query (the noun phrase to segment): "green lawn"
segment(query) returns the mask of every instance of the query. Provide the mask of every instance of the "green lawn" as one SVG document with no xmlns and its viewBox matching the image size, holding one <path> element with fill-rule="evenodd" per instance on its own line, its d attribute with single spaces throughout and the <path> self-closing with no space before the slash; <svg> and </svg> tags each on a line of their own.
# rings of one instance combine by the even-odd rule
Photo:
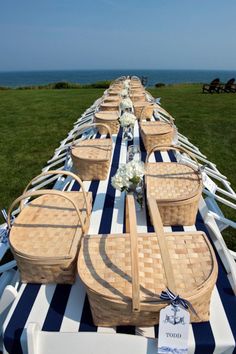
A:
<svg viewBox="0 0 236 354">
<path fill-rule="evenodd" d="M 0 208 L 9 207 L 11 201 L 19 195 L 28 181 L 34 176 L 40 172 L 46 161 L 52 157 L 54 150 L 72 127 L 73 122 L 103 93 L 104 89 L 73 89 L 69 90 L 18 90 L 0 91 L 0 125 L 1 129 L 0 148 Z M 189 137 L 209 159 L 216 163 L 221 172 L 227 176 L 236 190 L 236 165 L 235 161 L 236 151 L 235 141 L 236 137 L 236 94 L 225 94 L 215 95 L 201 94 L 201 85 L 177 85 L 156 89 L 149 90 L 156 97 L 162 97 L 162 104 L 176 119 L 176 123 L 181 133 Z M 236 250 L 235 231 L 226 231 L 225 236 L 228 245 Z M 225 210 L 227 216 L 236 219 L 235 214 L 231 211 Z"/>
<path fill-rule="evenodd" d="M 20 195 L 24 187 L 31 178 L 40 173 L 47 160 L 51 158 L 55 149 L 59 146 L 59 142 L 64 139 L 76 120 L 97 98 L 101 96 L 104 90 L 100 89 L 76 89 L 74 90 L 18 90 L 0 91 L 0 124 L 1 128 L 0 149 L 0 208 L 9 207 L 10 203 L 15 198 Z"/>
</svg>

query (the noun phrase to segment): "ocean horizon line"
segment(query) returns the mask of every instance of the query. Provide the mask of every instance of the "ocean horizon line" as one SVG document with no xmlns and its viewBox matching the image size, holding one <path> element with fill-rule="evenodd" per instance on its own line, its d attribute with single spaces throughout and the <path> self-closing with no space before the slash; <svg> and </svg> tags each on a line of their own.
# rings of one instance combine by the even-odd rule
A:
<svg viewBox="0 0 236 354">
<path fill-rule="evenodd" d="M 236 67 L 235 69 L 206 69 L 208 68 L 202 69 L 191 69 L 187 68 L 183 69 L 169 68 L 156 69 L 152 68 L 148 69 L 149 68 L 140 68 L 132 69 L 134 68 L 123 69 L 117 68 L 109 69 L 103 68 L 105 69 L 99 68 L 101 69 L 22 69 L 14 70 L 16 69 L 10 70 L 0 70 L 0 73 L 11 73 L 20 72 L 24 73 L 31 72 L 48 72 L 69 71 L 69 72 L 76 71 L 209 71 L 207 72 L 213 71 L 211 72 L 219 71 L 224 72 L 231 71 L 236 71 Z"/>
<path fill-rule="evenodd" d="M 118 69 L 78 70 L 80 69 L 72 70 L 52 70 L 36 70 L 20 71 L 0 72 L 0 86 L 7 87 L 36 86 L 59 82 L 67 82 L 83 84 L 89 84 L 101 81 L 111 81 L 123 75 L 135 75 L 141 78 L 143 76 L 148 78 L 147 86 L 155 86 L 156 83 L 172 84 L 179 83 L 207 83 L 218 77 L 222 82 L 226 82 L 232 78 L 236 78 L 236 70 L 230 70 L 184 69 Z"/>
</svg>

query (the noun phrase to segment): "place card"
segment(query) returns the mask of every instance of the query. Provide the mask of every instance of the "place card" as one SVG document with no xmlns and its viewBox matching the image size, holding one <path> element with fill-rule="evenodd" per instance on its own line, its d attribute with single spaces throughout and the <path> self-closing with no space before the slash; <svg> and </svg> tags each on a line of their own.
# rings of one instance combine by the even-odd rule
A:
<svg viewBox="0 0 236 354">
<path fill-rule="evenodd" d="M 157 354 L 188 354 L 188 335 L 189 331 L 190 315 L 188 311 L 177 305 L 178 306 L 169 305 L 160 311 L 159 329 L 158 340 L 158 347 Z"/>
</svg>

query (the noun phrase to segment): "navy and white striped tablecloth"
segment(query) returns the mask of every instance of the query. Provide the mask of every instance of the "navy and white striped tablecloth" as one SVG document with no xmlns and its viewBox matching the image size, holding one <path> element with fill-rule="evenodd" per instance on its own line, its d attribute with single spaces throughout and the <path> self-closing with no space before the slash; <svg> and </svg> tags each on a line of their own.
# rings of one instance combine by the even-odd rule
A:
<svg viewBox="0 0 236 354">
<path fill-rule="evenodd" d="M 26 351 L 25 328 L 29 322 L 37 322 L 43 331 L 76 332 L 84 332 L 125 333 L 133 335 L 140 335 L 152 338 L 157 338 L 158 332 L 158 325 L 146 328 L 141 328 L 130 326 L 119 326 L 115 328 L 108 328 L 96 327 L 93 322 L 88 299 L 79 277 L 74 285 L 59 285 L 23 284 L 20 289 L 19 294 L 11 309 L 4 326 L 4 347 L 9 354 L 19 354 Z M 203 354 L 207 353 L 236 353 L 236 298 L 233 293 L 224 268 L 217 255 L 219 270 L 218 280 L 212 295 L 210 321 L 202 323 L 190 325 L 189 346 L 189 353 Z M 113 137 L 113 153 L 111 167 L 108 180 L 102 181 L 85 182 L 85 188 L 93 193 L 93 210 L 90 223 L 89 234 L 119 233 L 124 231 L 124 206 L 125 196 L 111 186 L 111 178 L 115 173 L 119 165 L 126 162 L 127 148 L 127 143 L 122 141 L 122 132 L 120 128 L 119 134 Z M 137 211 L 138 232 L 152 232 L 152 228 L 146 208 L 141 211 Z M 207 231 L 199 211 L 196 225 L 191 227 L 167 227 L 165 231 L 174 230 L 200 230 Z M 156 161 L 176 161 L 173 152 L 154 153 Z M 145 160 L 146 154 L 143 144 L 139 136 L 138 126 L 135 126 L 134 143 L 139 144 L 142 152 L 142 160 Z M 75 182 L 71 190 L 78 190 L 78 186 Z"/>
</svg>

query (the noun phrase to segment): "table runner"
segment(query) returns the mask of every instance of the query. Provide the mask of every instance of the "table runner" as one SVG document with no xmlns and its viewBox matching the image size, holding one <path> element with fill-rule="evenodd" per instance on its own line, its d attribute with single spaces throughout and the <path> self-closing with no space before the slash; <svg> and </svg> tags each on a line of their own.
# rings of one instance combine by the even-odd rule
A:
<svg viewBox="0 0 236 354">
<path fill-rule="evenodd" d="M 121 326 L 110 328 L 96 327 L 93 323 L 92 317 L 87 295 L 81 282 L 78 277 L 74 286 L 68 285 L 59 285 L 23 284 L 20 289 L 19 294 L 10 311 L 4 326 L 4 347 L 9 354 L 16 354 L 26 352 L 26 338 L 25 329 L 29 322 L 37 322 L 43 331 L 76 332 L 85 332 L 122 333 L 145 336 L 151 338 L 157 338 L 158 332 L 158 325 L 143 328 L 131 326 Z M 189 353 L 236 353 L 235 345 L 236 341 L 236 298 L 233 293 L 224 268 L 218 256 L 219 273 L 217 283 L 213 291 L 211 303 L 211 314 L 209 322 L 199 323 L 190 325 L 189 344 Z M 114 189 L 111 185 L 111 178 L 115 173 L 120 164 L 126 162 L 127 148 L 130 144 L 140 145 L 142 161 L 145 161 L 146 153 L 139 132 L 137 123 L 134 130 L 134 142 L 122 142 L 122 128 L 117 136 L 113 135 L 113 150 L 112 161 L 108 179 L 103 181 L 84 182 L 86 190 L 92 191 L 93 197 L 93 209 L 90 222 L 89 234 L 116 233 L 125 232 L 124 223 L 124 214 L 125 194 Z M 138 232 L 153 232 L 146 206 L 142 211 L 137 211 Z M 176 226 L 170 227 L 165 227 L 165 231 L 201 230 L 208 234 L 202 218 L 199 211 L 195 226 L 187 227 Z M 176 161 L 174 153 L 170 152 L 156 152 L 149 161 Z M 78 190 L 79 186 L 75 182 L 71 190 Z"/>
</svg>

